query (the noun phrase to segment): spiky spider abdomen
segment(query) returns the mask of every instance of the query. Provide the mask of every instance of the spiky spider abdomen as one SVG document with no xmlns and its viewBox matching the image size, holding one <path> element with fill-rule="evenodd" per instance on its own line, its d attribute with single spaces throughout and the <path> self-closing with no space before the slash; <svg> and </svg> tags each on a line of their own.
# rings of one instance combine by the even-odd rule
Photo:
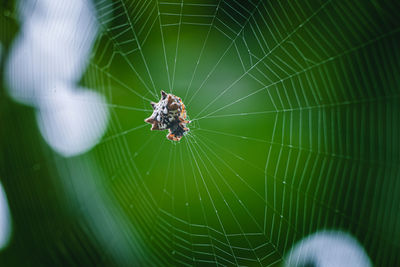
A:
<svg viewBox="0 0 400 267">
<path fill-rule="evenodd" d="M 164 130 L 168 129 L 169 131 L 167 138 L 173 141 L 179 141 L 185 133 L 190 130 L 185 125 L 191 122 L 186 120 L 186 111 L 185 106 L 180 98 L 172 94 L 168 94 L 161 90 L 161 100 L 157 103 L 151 102 L 153 109 L 153 114 L 148 118 L 144 121 L 152 125 L 151 130 Z"/>
</svg>

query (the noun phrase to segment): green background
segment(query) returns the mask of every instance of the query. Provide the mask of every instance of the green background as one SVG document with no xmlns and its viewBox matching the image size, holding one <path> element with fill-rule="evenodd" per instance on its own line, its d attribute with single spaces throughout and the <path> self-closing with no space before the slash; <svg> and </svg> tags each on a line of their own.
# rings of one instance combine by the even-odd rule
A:
<svg viewBox="0 0 400 267">
<path fill-rule="evenodd" d="M 0 108 L 1 140 L 0 177 L 7 194 L 13 219 L 13 238 L 9 247 L 0 253 L 0 262 L 8 266 L 30 263 L 34 265 L 75 264 L 128 265 L 132 263 L 163 265 L 280 265 L 285 254 L 296 241 L 318 230 L 335 229 L 351 233 L 363 245 L 375 265 L 382 266 L 399 265 L 400 215 L 400 128 L 399 99 L 400 95 L 399 6 L 395 1 L 253 1 L 95 1 L 101 29 L 81 84 L 98 91 L 106 96 L 110 113 L 109 127 L 101 142 L 88 154 L 68 159 L 56 155 L 42 140 L 36 126 L 33 109 L 13 103 L 2 88 Z M 152 113 L 149 101 L 158 101 L 161 89 L 183 98 L 191 122 L 189 134 L 176 143 L 165 139 L 166 132 L 151 132 L 144 119 Z M 8 45 L 18 30 L 15 11 L 11 4 L 4 4 L 2 39 Z"/>
</svg>

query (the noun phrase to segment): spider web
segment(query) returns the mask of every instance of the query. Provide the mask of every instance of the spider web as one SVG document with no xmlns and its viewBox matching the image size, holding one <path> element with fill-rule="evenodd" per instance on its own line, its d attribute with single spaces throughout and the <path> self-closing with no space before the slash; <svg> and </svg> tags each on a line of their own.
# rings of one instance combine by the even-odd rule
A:
<svg viewBox="0 0 400 267">
<path fill-rule="evenodd" d="M 376 264 L 392 266 L 399 262 L 396 252 L 400 247 L 399 202 L 400 190 L 399 95 L 400 82 L 399 25 L 398 4 L 392 4 L 339 1 L 213 1 L 209 0 L 171 1 L 103 1 L 95 2 L 102 31 L 95 46 L 83 83 L 107 95 L 112 118 L 108 133 L 94 151 L 107 179 L 101 182 L 132 224 L 126 228 L 135 228 L 157 263 L 184 265 L 240 265 L 269 266 L 283 262 L 285 254 L 297 240 L 320 229 L 343 229 L 356 236 Z M 142 121 L 152 113 L 149 101 L 158 101 L 160 89 L 181 96 L 187 108 L 191 132 L 178 143 L 167 141 L 164 132 L 150 132 L 150 126 Z"/>
</svg>

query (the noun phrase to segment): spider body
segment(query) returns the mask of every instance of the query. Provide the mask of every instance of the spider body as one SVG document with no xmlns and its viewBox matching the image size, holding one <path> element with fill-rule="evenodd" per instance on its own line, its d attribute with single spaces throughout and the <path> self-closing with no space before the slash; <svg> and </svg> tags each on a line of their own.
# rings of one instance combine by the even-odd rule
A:
<svg viewBox="0 0 400 267">
<path fill-rule="evenodd" d="M 168 94 L 161 90 L 161 98 L 158 103 L 150 102 L 153 109 L 153 114 L 148 118 L 144 121 L 152 125 L 151 130 L 164 130 L 168 129 L 169 131 L 167 138 L 173 141 L 179 141 L 185 133 L 190 130 L 185 126 L 191 121 L 186 120 L 187 116 L 185 106 L 180 97 L 178 97 L 172 94 Z"/>
</svg>

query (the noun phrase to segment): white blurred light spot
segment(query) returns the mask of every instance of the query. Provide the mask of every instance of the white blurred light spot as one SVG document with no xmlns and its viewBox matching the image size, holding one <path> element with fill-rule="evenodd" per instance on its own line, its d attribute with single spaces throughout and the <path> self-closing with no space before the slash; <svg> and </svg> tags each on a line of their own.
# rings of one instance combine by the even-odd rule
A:
<svg viewBox="0 0 400 267">
<path fill-rule="evenodd" d="M 6 196 L 2 186 L 0 182 L 0 250 L 6 247 L 10 239 L 11 235 L 11 218 L 9 210 Z"/>
<path fill-rule="evenodd" d="M 87 89 L 77 88 L 77 84 L 86 68 L 91 49 L 96 38 L 98 27 L 94 9 L 90 0 L 28 0 L 20 2 L 20 15 L 22 22 L 21 32 L 14 42 L 5 70 L 5 75 L 9 94 L 15 101 L 35 107 L 37 111 L 37 121 L 43 137 L 52 148 L 63 156 L 72 156 L 84 153 L 94 146 L 105 132 L 108 120 L 108 112 L 105 99 L 99 94 Z"/>
<path fill-rule="evenodd" d="M 43 137 L 50 146 L 61 155 L 68 156 L 84 153 L 93 147 L 100 139 L 107 128 L 108 112 L 104 97 L 97 93 L 83 88 L 75 89 L 60 85 L 55 88 L 56 93 L 51 97 L 51 101 L 44 101 L 39 105 L 40 109 L 36 112 L 36 116 L 40 131 Z"/>
<path fill-rule="evenodd" d="M 299 241 L 287 254 L 285 262 L 285 266 L 305 266 L 328 267 L 368 267 L 372 266 L 370 259 L 363 248 L 358 241 L 348 234 L 340 231 L 322 231 L 313 234 Z"/>
<path fill-rule="evenodd" d="M 1 183 L 0 184 L 0 250 L 1 250 L 6 247 L 10 239 L 11 235 L 11 218 L 8 205 L 7 199 Z M 0 64 L 2 60 L 3 47 L 1 42 L 0 44 Z"/>
</svg>

